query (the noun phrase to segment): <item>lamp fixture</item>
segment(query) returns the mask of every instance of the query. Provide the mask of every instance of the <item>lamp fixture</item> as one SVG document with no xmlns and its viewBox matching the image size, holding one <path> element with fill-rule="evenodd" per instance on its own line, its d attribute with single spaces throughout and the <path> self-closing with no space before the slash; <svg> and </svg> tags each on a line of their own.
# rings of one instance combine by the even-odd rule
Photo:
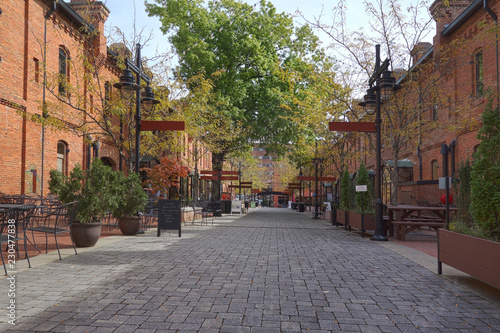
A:
<svg viewBox="0 0 500 333">
<path fill-rule="evenodd" d="M 132 71 L 128 69 L 124 69 L 121 77 L 120 78 L 120 82 L 113 85 L 116 88 L 120 89 L 121 92 L 123 97 L 129 101 L 132 97 L 134 92 L 140 89 L 140 85 L 136 84 L 133 75 Z"/>
<path fill-rule="evenodd" d="M 152 110 L 154 106 L 155 105 L 160 103 L 160 101 L 155 98 L 155 95 L 151 87 L 149 85 L 144 88 L 144 95 L 146 96 L 141 99 L 141 103 L 144 110 L 148 112 L 152 111 Z"/>
</svg>

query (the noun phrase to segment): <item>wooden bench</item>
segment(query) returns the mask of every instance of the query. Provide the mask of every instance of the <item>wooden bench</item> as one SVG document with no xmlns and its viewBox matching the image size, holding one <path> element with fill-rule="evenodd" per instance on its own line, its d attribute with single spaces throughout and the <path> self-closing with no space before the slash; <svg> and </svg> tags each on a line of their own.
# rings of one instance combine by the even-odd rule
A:
<svg viewBox="0 0 500 333">
<path fill-rule="evenodd" d="M 406 234 L 421 227 L 427 226 L 437 230 L 437 229 L 445 226 L 446 222 L 430 221 L 427 219 L 421 219 L 419 220 L 415 219 L 411 219 L 411 221 L 392 221 L 392 225 L 396 227 L 396 239 L 403 241 L 406 239 Z M 392 227 L 391 230 L 392 233 Z"/>
</svg>

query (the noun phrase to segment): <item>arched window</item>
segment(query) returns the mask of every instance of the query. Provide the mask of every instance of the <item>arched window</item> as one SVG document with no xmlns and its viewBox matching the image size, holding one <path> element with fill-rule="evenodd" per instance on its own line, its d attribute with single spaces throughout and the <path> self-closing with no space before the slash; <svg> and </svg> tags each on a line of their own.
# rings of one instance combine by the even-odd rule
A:
<svg viewBox="0 0 500 333">
<path fill-rule="evenodd" d="M 431 163 L 432 180 L 437 180 L 439 179 L 438 168 L 438 161 L 436 160 L 432 160 Z"/>
<path fill-rule="evenodd" d="M 67 175 L 67 154 L 68 150 L 67 148 L 67 144 L 62 141 L 58 141 L 57 146 L 57 169 L 65 175 Z"/>
</svg>

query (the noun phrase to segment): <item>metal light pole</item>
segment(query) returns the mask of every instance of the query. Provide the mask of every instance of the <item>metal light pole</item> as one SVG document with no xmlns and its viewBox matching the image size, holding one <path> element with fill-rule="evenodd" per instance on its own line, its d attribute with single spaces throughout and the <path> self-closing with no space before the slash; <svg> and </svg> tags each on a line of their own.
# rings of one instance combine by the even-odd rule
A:
<svg viewBox="0 0 500 333">
<path fill-rule="evenodd" d="M 146 111 L 151 111 L 154 105 L 160 103 L 155 97 L 151 87 L 148 86 L 151 80 L 142 70 L 141 59 L 141 45 L 136 43 L 136 55 L 135 64 L 128 59 L 124 60 L 127 68 L 123 70 L 123 74 L 120 78 L 120 82 L 114 84 L 114 87 L 120 89 L 124 98 L 131 99 L 135 90 L 136 94 L 136 111 L 135 118 L 136 122 L 135 145 L 135 172 L 139 173 L 140 144 L 141 120 L 142 119 L 141 112 L 141 104 Z M 147 82 L 147 87 L 145 87 L 145 97 L 141 97 L 141 79 Z M 135 84 L 132 72 L 136 75 Z"/>
<path fill-rule="evenodd" d="M 380 45 L 376 45 L 376 58 L 375 69 L 369 81 L 370 88 L 364 98 L 364 102 L 358 104 L 365 107 L 368 114 L 375 114 L 376 138 L 376 198 L 375 203 L 376 213 L 376 228 L 375 233 L 370 239 L 374 241 L 388 241 L 384 234 L 383 213 L 382 188 L 382 169 L 381 146 L 381 110 L 382 100 L 388 100 L 391 96 L 393 91 L 399 88 L 395 84 L 395 80 L 392 76 L 392 72 L 388 71 L 390 61 L 387 58 L 381 65 L 380 54 Z"/>
</svg>

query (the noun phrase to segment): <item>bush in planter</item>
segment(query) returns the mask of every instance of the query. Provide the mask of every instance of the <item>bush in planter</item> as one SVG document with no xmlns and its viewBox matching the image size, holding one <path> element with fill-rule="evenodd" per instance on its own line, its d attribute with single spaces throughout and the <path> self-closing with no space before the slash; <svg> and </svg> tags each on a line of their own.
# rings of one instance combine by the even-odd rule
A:
<svg viewBox="0 0 500 333">
<path fill-rule="evenodd" d="M 482 128 L 478 131 L 477 138 L 481 140 L 477 150 L 474 156 L 471 175 L 471 211 L 476 227 L 487 234 L 492 238 L 500 238 L 500 131 L 500 116 L 497 109 L 493 109 L 493 99 L 490 98 L 482 115 Z"/>
<path fill-rule="evenodd" d="M 73 201 L 77 201 L 75 222 L 71 224 L 71 232 L 72 238 L 76 246 L 81 247 L 87 247 L 94 246 L 100 237 L 102 224 L 101 220 L 116 204 L 116 197 L 113 193 L 113 185 L 116 174 L 109 166 L 105 166 L 100 159 L 95 158 L 88 170 L 82 170 L 79 165 L 75 166 L 68 177 L 56 170 L 51 170 L 50 174 L 49 187 L 51 192 L 58 195 L 59 200 L 63 203 L 68 203 Z"/>
<path fill-rule="evenodd" d="M 67 177 L 58 170 L 50 170 L 49 191 L 59 196 L 57 197 L 63 204 L 75 201 L 78 201 L 76 219 L 83 224 L 99 221 L 106 214 L 116 205 L 116 196 L 113 195 L 113 186 L 116 173 L 108 166 L 105 166 L 100 159 L 96 158 L 92 162 L 89 170 L 83 170 L 77 164 Z"/>
<path fill-rule="evenodd" d="M 355 192 L 356 204 L 356 211 L 366 214 L 374 214 L 374 207 L 373 203 L 374 193 L 374 188 L 372 183 L 368 172 L 364 164 L 361 164 L 357 174 L 356 181 L 356 185 L 367 185 L 367 192 Z M 363 205 L 363 210 L 360 209 Z"/>
<path fill-rule="evenodd" d="M 354 186 L 348 170 L 346 167 L 342 176 L 341 181 L 341 192 L 340 205 L 340 209 L 345 210 L 353 210 L 355 206 L 354 203 Z"/>
<path fill-rule="evenodd" d="M 143 211 L 147 203 L 148 197 L 141 185 L 141 179 L 137 173 L 131 173 L 126 177 L 123 172 L 117 172 L 113 189 L 117 201 L 112 211 L 112 215 L 119 220 L 120 229 L 124 235 L 134 235 L 138 233 L 140 229 L 140 218 L 138 215 L 139 212 Z"/>
</svg>

